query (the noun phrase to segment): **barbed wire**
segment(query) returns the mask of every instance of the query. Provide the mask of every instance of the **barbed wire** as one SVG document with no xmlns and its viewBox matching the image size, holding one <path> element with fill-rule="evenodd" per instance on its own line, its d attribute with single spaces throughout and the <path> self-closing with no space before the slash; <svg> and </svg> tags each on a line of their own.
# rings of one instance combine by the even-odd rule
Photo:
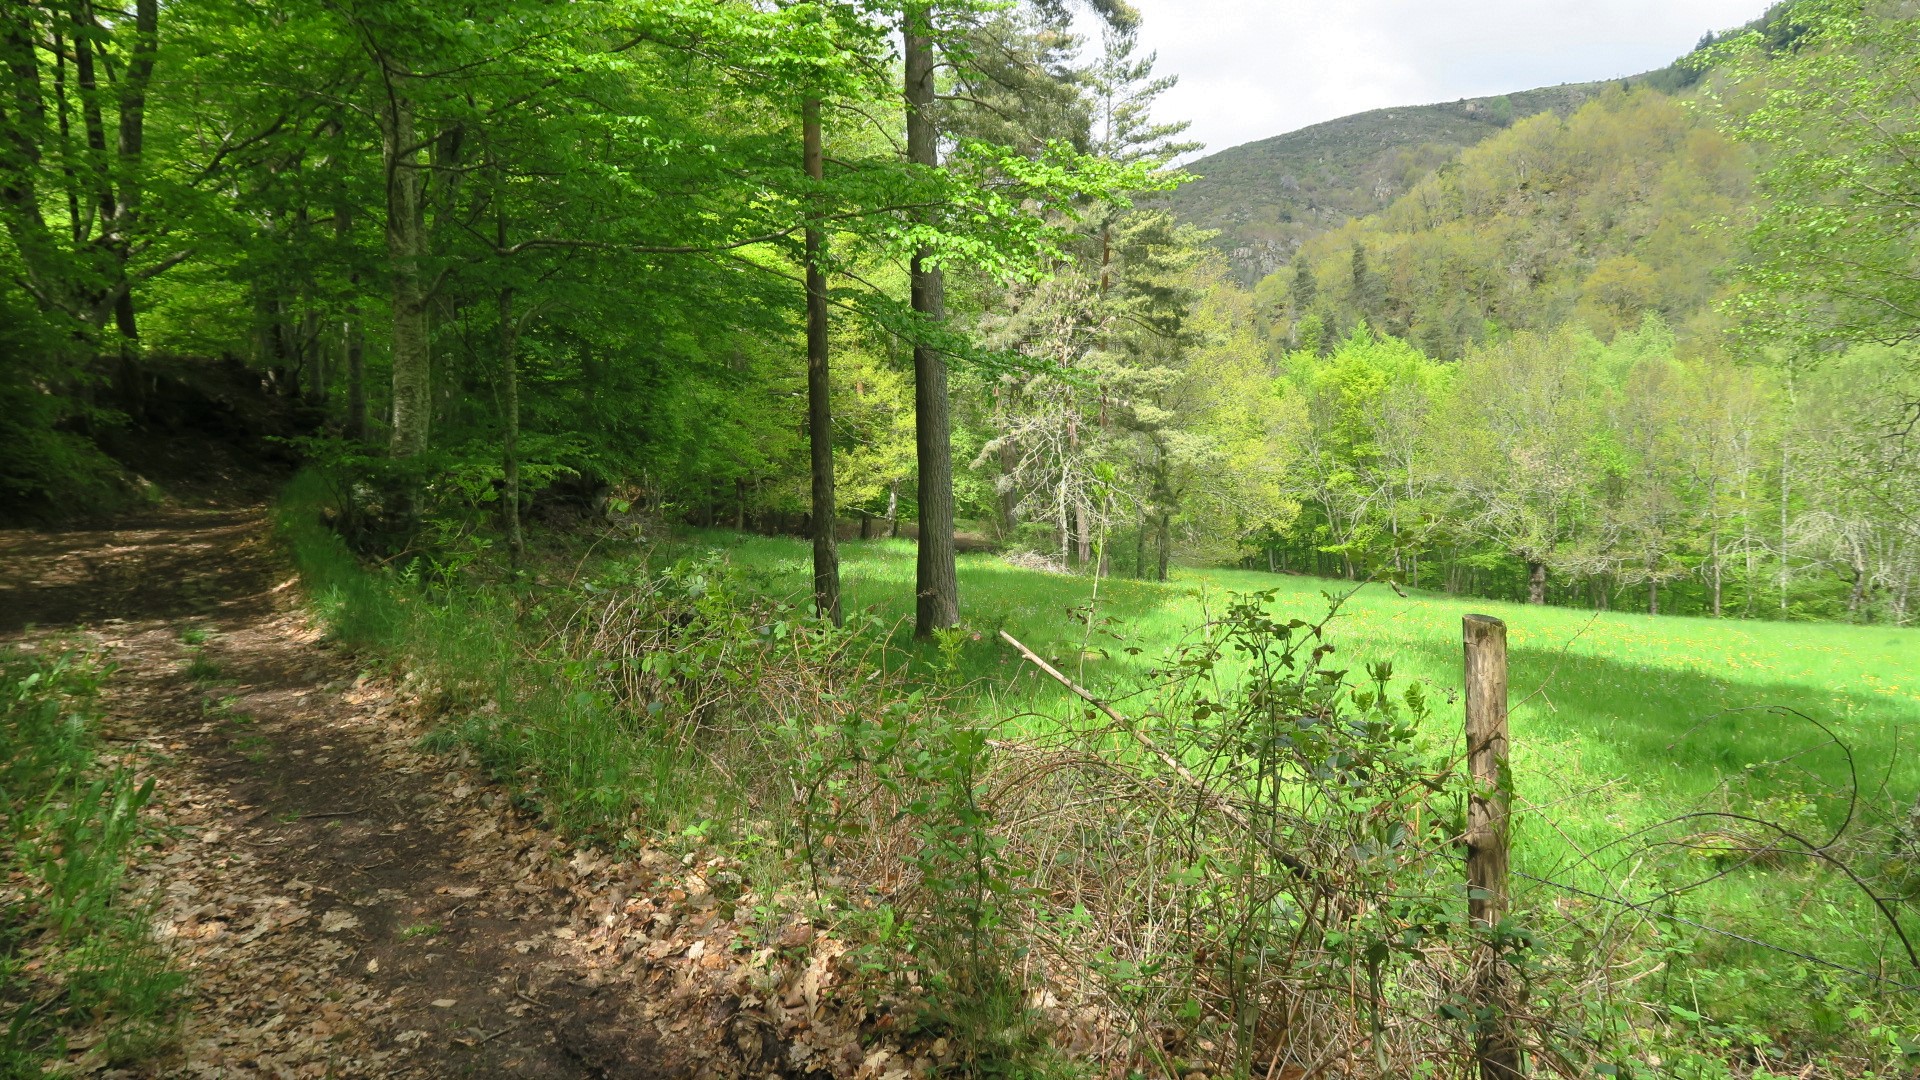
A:
<svg viewBox="0 0 1920 1080">
<path fill-rule="evenodd" d="M 1516 870 L 1510 872 L 1515 876 L 1563 890 L 1570 893 L 1637 911 L 1765 949 L 1795 957 L 1807 962 L 1856 975 L 1905 991 L 1920 990 L 1920 984 L 1903 983 L 1879 974 L 1700 922 L 1657 909 L 1650 903 L 1628 901 Z"/>
</svg>

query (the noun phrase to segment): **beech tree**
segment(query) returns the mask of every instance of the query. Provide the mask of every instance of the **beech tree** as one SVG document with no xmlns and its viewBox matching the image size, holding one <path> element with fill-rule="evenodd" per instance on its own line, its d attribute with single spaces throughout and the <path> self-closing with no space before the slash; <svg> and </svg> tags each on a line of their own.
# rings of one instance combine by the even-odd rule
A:
<svg viewBox="0 0 1920 1080">
<path fill-rule="evenodd" d="M 1712 57 L 1728 68 L 1718 96 L 1730 131 L 1771 151 L 1759 185 L 1766 198 L 1748 243 L 1753 253 L 1741 271 L 1752 287 L 1732 300 L 1748 334 L 1817 351 L 1825 342 L 1896 344 L 1920 339 L 1920 262 L 1916 262 L 1915 207 L 1920 205 L 1920 178 L 1913 165 L 1920 156 L 1920 87 L 1913 78 L 1913 42 L 1920 37 L 1920 16 L 1908 5 L 1870 0 L 1800 0 L 1781 21 L 1798 31 L 1783 42 L 1759 29 L 1718 45 Z"/>
<path fill-rule="evenodd" d="M 1549 570 L 1574 566 L 1592 507 L 1595 470 L 1589 435 L 1596 428 L 1594 374 L 1586 361 L 1591 349 L 1570 329 L 1547 334 L 1521 332 L 1505 342 L 1473 351 L 1461 363 L 1456 386 L 1440 426 L 1454 449 L 1447 466 L 1458 519 L 1525 564 L 1528 603 L 1546 603 Z"/>
</svg>

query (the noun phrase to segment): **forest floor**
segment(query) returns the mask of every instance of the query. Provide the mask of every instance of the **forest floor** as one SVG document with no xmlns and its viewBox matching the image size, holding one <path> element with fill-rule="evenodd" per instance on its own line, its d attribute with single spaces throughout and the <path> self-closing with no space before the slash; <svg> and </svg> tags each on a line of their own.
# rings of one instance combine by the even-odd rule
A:
<svg viewBox="0 0 1920 1080">
<path fill-rule="evenodd" d="M 103 738 L 158 783 L 150 813 L 162 839 L 134 874 L 137 887 L 155 904 L 153 924 L 191 980 L 181 1043 L 166 1060 L 126 1066 L 90 1057 L 82 1036 L 70 1063 L 96 1075 L 194 1077 L 663 1077 L 905 1073 L 898 1058 L 874 1060 L 822 1015 L 823 987 L 833 981 L 831 943 L 803 922 L 772 929 L 749 947 L 700 884 L 712 865 L 654 850 L 617 858 L 571 848 L 522 813 L 470 763 L 425 753 L 407 693 L 321 641 L 298 608 L 296 580 L 273 549 L 262 510 L 175 510 L 115 527 L 61 532 L 0 532 L 0 646 L 94 649 L 110 664 Z"/>
</svg>

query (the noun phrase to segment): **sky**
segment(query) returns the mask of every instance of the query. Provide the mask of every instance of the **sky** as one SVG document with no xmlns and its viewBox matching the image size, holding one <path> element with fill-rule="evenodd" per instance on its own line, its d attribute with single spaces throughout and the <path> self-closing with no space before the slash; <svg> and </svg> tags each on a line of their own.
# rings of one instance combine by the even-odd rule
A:
<svg viewBox="0 0 1920 1080">
<path fill-rule="evenodd" d="M 1156 118 L 1192 120 L 1191 137 L 1207 143 L 1207 153 L 1372 108 L 1430 103 L 1630 75 L 1663 66 L 1690 49 L 1706 31 L 1733 28 L 1761 15 L 1765 0 L 1134 0 L 1143 17 L 1140 51 L 1158 52 L 1157 72 L 1179 74 L 1179 84 L 1160 99 Z"/>
</svg>

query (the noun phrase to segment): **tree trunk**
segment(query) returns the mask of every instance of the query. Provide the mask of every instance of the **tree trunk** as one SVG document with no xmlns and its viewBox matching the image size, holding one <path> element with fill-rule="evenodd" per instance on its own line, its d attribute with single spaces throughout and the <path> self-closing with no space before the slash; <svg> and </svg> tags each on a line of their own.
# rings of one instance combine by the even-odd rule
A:
<svg viewBox="0 0 1920 1080">
<path fill-rule="evenodd" d="M 1723 576 L 1719 537 L 1717 529 L 1712 533 L 1710 540 L 1711 558 L 1711 603 L 1713 618 L 1721 618 L 1723 613 Z"/>
<path fill-rule="evenodd" d="M 1055 494 L 1055 525 L 1061 562 L 1062 566 L 1072 566 L 1073 550 L 1069 508 L 1065 495 L 1064 478 L 1060 487 Z"/>
<path fill-rule="evenodd" d="M 1168 580 L 1171 554 L 1171 511 L 1163 511 L 1159 523 L 1157 562 L 1157 581 L 1164 582 Z"/>
<path fill-rule="evenodd" d="M 1017 449 L 1008 441 L 1003 440 L 995 452 L 999 474 L 995 483 L 997 519 L 996 528 L 1002 541 L 1011 539 L 1018 527 L 1018 510 L 1020 495 L 1013 482 L 1018 463 Z M 994 386 L 993 397 L 996 418 L 1004 420 L 1010 410 L 1006 401 L 1008 388 L 1003 384 Z"/>
<path fill-rule="evenodd" d="M 143 199 L 144 122 L 147 90 L 151 80 L 158 46 L 158 0 L 135 0 L 134 46 L 120 81 L 117 151 L 120 183 L 110 222 L 105 229 L 112 235 L 116 269 L 115 319 L 126 351 L 138 339 L 135 308 L 127 273 L 133 238 Z"/>
<path fill-rule="evenodd" d="M 353 298 L 358 294 L 359 278 L 358 272 L 348 272 L 348 297 L 341 322 L 341 364 L 346 381 L 347 402 L 343 428 L 347 439 L 362 443 L 367 439 L 363 344 L 357 303 Z M 345 248 L 349 242 L 352 229 L 352 208 L 343 204 L 335 208 L 334 227 L 336 243 Z"/>
<path fill-rule="evenodd" d="M 0 8 L 0 60 L 4 61 L 10 98 L 5 104 L 6 123 L 0 126 L 9 168 L 0 171 L 0 200 L 9 212 L 1 216 L 20 255 L 28 284 L 43 297 L 42 306 L 67 295 L 69 286 L 56 271 L 62 262 L 59 244 L 49 228 L 35 182 L 48 133 L 48 119 L 36 43 L 38 31 L 28 4 L 10 4 Z M 56 91 L 61 94 L 59 114 L 61 136 L 68 134 L 64 70 L 65 47 L 56 31 Z M 76 192 L 69 186 L 66 214 L 75 235 L 85 221 Z"/>
<path fill-rule="evenodd" d="M 42 309 L 70 313 L 90 335 L 113 323 L 120 333 L 117 353 L 130 359 L 137 330 L 127 271 L 141 205 L 146 97 L 157 53 L 158 0 L 135 0 L 130 24 L 122 6 L 109 27 L 98 23 L 89 4 L 68 4 L 65 21 L 72 27 L 71 39 L 61 33 L 60 4 L 38 5 L 48 11 L 60 143 L 64 144 L 72 132 L 67 70 L 71 61 L 85 140 L 84 159 L 64 158 L 65 197 L 59 236 L 49 224 L 39 197 L 38 172 L 50 134 L 43 76 L 38 67 L 39 30 L 30 3 L 0 5 L 0 59 L 10 91 L 0 106 L 0 153 L 8 162 L 0 172 L 0 218 L 21 259 L 24 278 Z M 101 68 L 114 84 L 118 117 L 117 147 L 109 149 L 102 102 Z M 102 38 L 124 39 L 132 35 L 116 77 L 113 52 Z"/>
<path fill-rule="evenodd" d="M 814 594 L 817 612 L 838 626 L 843 624 L 837 549 L 834 465 L 832 447 L 832 413 L 830 392 L 827 287 L 820 261 L 823 251 L 823 234 L 816 226 L 805 231 L 808 383 L 812 503 L 811 526 L 813 545 Z M 824 179 L 820 102 L 810 98 L 803 103 L 803 157 L 806 174 L 817 183 Z"/>
<path fill-rule="evenodd" d="M 1002 444 L 997 453 L 1001 475 L 1005 482 L 1004 487 L 997 485 L 997 505 L 999 510 L 1001 539 L 1011 539 L 1018 529 L 1020 494 L 1010 482 L 1018 462 L 1018 453 L 1011 444 Z"/>
<path fill-rule="evenodd" d="M 862 540 L 869 540 L 872 536 L 872 526 L 874 519 L 872 515 L 862 509 L 861 514 L 860 532 L 859 537 Z"/>
<path fill-rule="evenodd" d="M 503 436 L 503 507 L 511 571 L 517 577 L 524 560 L 524 541 L 521 518 L 520 464 L 517 454 L 520 423 L 517 378 L 517 329 L 512 311 L 513 289 L 509 287 L 499 290 L 499 324 L 504 431 Z"/>
<path fill-rule="evenodd" d="M 421 150 L 415 130 L 413 106 L 402 88 L 394 85 L 383 120 L 383 160 L 386 194 L 386 237 L 391 270 L 392 312 L 390 451 L 397 457 L 410 457 L 424 452 L 428 447 L 432 405 L 431 364 L 428 310 L 429 296 L 425 281 L 426 236 L 421 195 Z M 390 84 L 400 79 L 399 73 L 386 72 Z"/>
<path fill-rule="evenodd" d="M 309 335 L 313 359 L 309 397 L 309 403 L 321 410 L 323 417 L 329 402 L 332 373 L 328 365 L 329 351 L 325 344 L 324 336 L 314 312 L 309 311 L 302 319 L 313 327 Z"/>
<path fill-rule="evenodd" d="M 364 360 L 364 344 L 361 334 L 358 305 L 349 303 L 347 307 L 343 328 L 345 356 L 344 363 L 347 382 L 347 396 L 345 430 L 348 438 L 357 443 L 363 443 L 368 439 Z M 357 282 L 350 280 L 350 287 Z"/>
<path fill-rule="evenodd" d="M 123 285 L 115 301 L 114 315 L 116 327 L 122 339 L 122 351 L 126 352 L 132 344 L 137 342 L 139 336 L 134 302 L 131 294 L 130 287 Z"/>
<path fill-rule="evenodd" d="M 916 636 L 923 637 L 959 621 L 955 547 L 950 425 L 946 364 L 937 349 L 916 342 L 914 356 L 919 513 L 916 577 Z M 908 4 L 903 19 L 904 90 L 909 162 L 929 169 L 938 166 L 937 135 L 930 115 L 935 98 L 935 65 L 930 31 L 930 6 L 924 3 Z M 927 264 L 932 253 L 924 247 L 914 253 L 910 266 L 912 308 L 921 318 L 923 331 L 934 328 L 944 318 L 941 271 Z"/>
<path fill-rule="evenodd" d="M 1790 525 L 1789 493 L 1790 473 L 1790 452 L 1786 441 L 1783 437 L 1781 449 L 1778 550 L 1778 604 L 1780 613 L 1783 618 L 1789 610 L 1789 581 L 1788 540 Z M 1791 369 L 1789 369 L 1788 390 L 1790 404 L 1792 399 L 1792 386 Z"/>
<path fill-rule="evenodd" d="M 1528 603 L 1536 605 L 1546 604 L 1547 568 L 1543 561 L 1529 561 L 1528 566 L 1529 571 L 1528 586 Z"/>
<path fill-rule="evenodd" d="M 900 480 L 896 479 L 890 484 L 886 518 L 889 524 L 889 538 L 898 538 L 900 533 L 900 520 L 898 510 Z"/>
<path fill-rule="evenodd" d="M 1076 501 L 1075 508 L 1078 564 L 1084 567 L 1092 563 L 1093 551 L 1093 524 L 1089 506 L 1083 498 Z"/>
<path fill-rule="evenodd" d="M 1137 516 L 1136 539 L 1132 572 L 1135 577 L 1143 580 L 1147 578 L 1146 557 L 1146 547 L 1149 524 L 1145 508 L 1141 507 Z"/>
</svg>

